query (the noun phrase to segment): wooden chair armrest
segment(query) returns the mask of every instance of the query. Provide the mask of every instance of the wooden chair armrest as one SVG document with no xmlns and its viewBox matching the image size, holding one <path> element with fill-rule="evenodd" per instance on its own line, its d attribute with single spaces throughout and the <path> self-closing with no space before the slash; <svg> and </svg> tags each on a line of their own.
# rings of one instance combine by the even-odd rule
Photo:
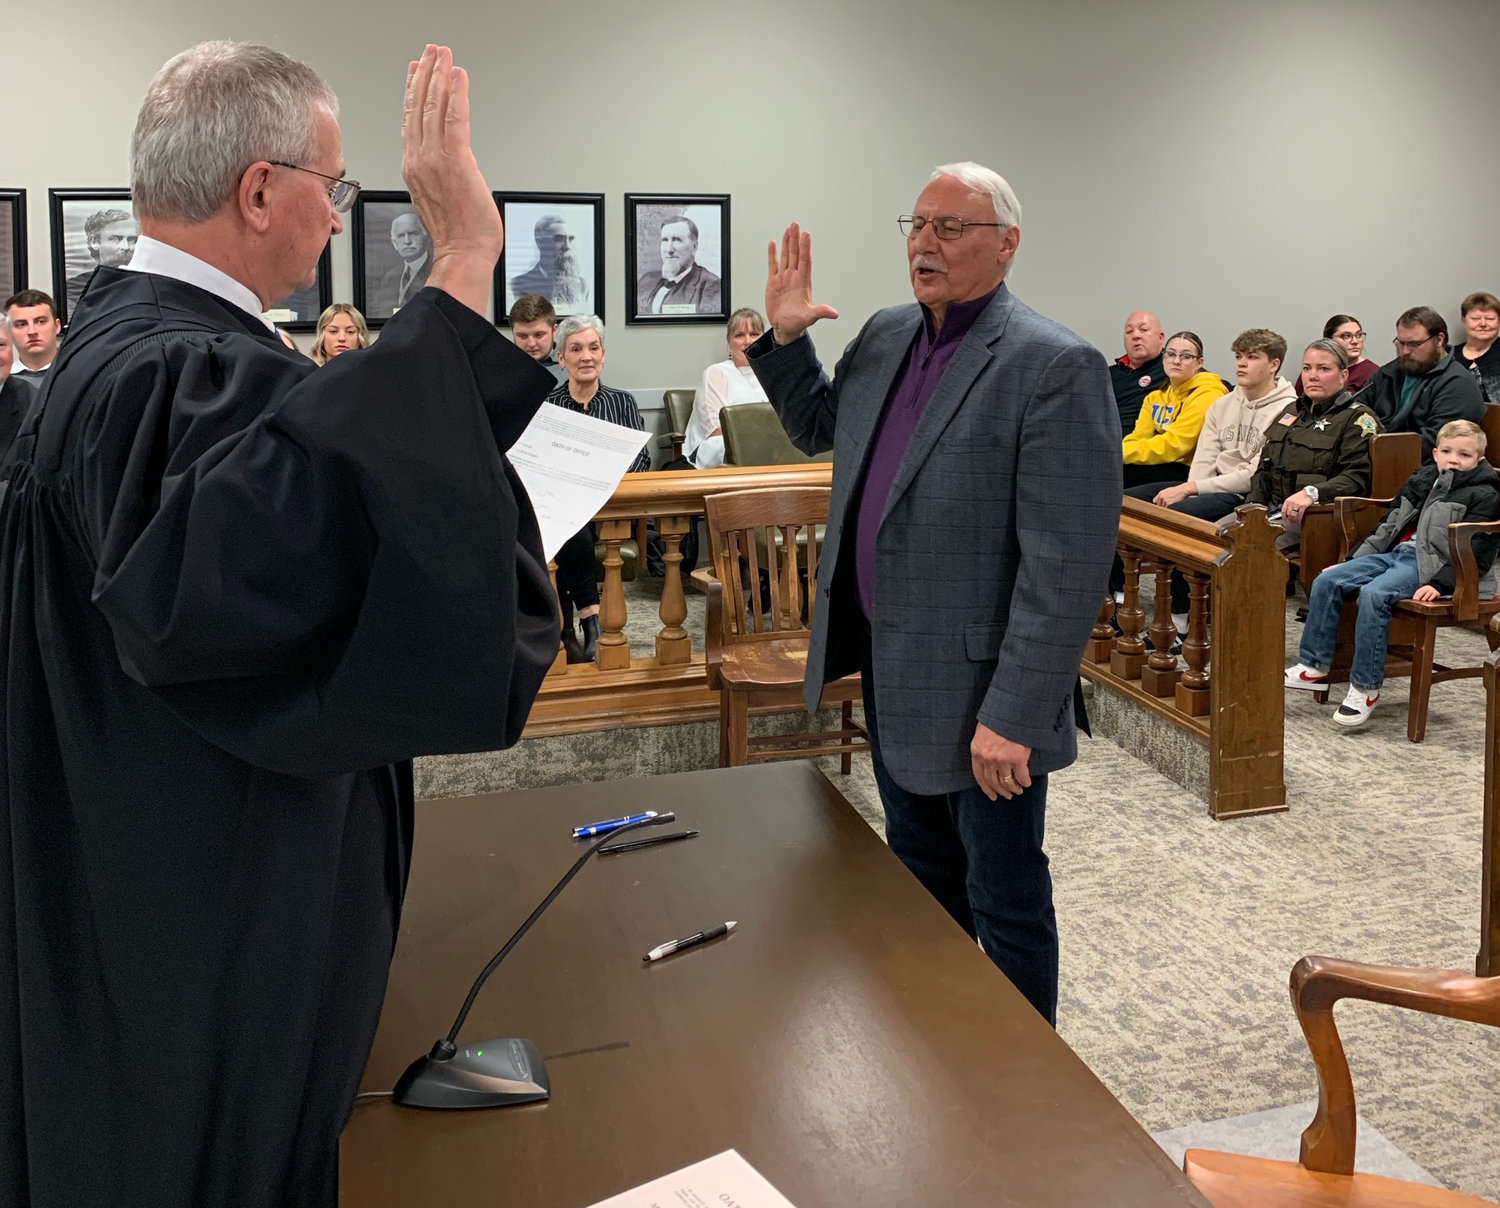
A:
<svg viewBox="0 0 1500 1208">
<path fill-rule="evenodd" d="M 657 438 L 657 443 L 658 447 L 665 448 L 679 445 L 685 440 L 685 434 L 678 432 L 668 432 L 661 435 Z"/>
<path fill-rule="evenodd" d="M 1334 508 L 1340 530 L 1340 561 L 1347 560 L 1352 549 L 1375 529 L 1394 500 L 1365 497 L 1345 496 L 1334 501 Z"/>
<path fill-rule="evenodd" d="M 718 582 L 711 567 L 698 567 L 689 574 L 688 580 L 693 586 L 707 595 L 710 589 L 709 584 Z"/>
<path fill-rule="evenodd" d="M 1477 978 L 1461 971 L 1380 966 L 1311 955 L 1300 960 L 1291 972 L 1290 989 L 1294 1006 L 1318 1074 L 1320 1093 L 1317 1115 L 1302 1136 L 1300 1162 L 1310 1170 L 1344 1175 L 1353 1174 L 1356 1120 L 1354 1096 L 1347 1061 L 1333 1016 L 1333 1006 L 1341 998 L 1358 999 L 1500 1027 L 1500 978 Z"/>
<path fill-rule="evenodd" d="M 1466 621 L 1477 619 L 1479 574 L 1473 548 L 1474 537 L 1484 534 L 1500 534 L 1500 521 L 1486 522 L 1456 522 L 1448 526 L 1449 547 L 1455 574 L 1453 601 L 1454 616 L 1457 620 Z"/>
<path fill-rule="evenodd" d="M 704 586 L 707 595 L 705 631 L 705 672 L 708 685 L 711 689 L 722 690 L 719 671 L 723 656 L 723 649 L 726 644 L 724 630 L 726 621 L 723 598 L 723 585 L 717 578 L 705 577 Z M 693 572 L 696 579 L 698 572 Z"/>
</svg>

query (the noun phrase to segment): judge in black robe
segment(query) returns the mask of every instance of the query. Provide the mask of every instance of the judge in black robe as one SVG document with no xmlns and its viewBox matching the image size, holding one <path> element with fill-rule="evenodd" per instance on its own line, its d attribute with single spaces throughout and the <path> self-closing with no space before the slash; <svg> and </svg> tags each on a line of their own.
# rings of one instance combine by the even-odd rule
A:
<svg viewBox="0 0 1500 1208">
<path fill-rule="evenodd" d="M 556 648 L 557 618 L 535 517 L 504 455 L 553 385 L 552 376 L 446 292 L 426 288 L 386 326 L 379 343 L 317 369 L 253 316 L 206 290 L 165 276 L 99 268 L 26 429 L 0 520 L 0 685 L 5 730 L 0 762 L 0 1205 L 45 1208 L 313 1205 L 332 1200 L 338 1140 L 374 1036 L 396 934 L 412 834 L 412 755 L 498 748 L 514 743 Z"/>
</svg>

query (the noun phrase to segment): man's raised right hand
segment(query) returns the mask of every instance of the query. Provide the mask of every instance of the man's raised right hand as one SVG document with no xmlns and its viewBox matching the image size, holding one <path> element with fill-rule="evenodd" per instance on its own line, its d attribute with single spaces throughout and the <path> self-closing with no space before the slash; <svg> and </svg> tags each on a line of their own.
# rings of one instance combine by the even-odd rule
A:
<svg viewBox="0 0 1500 1208">
<path fill-rule="evenodd" d="M 766 315 L 778 344 L 787 344 L 797 339 L 820 318 L 838 318 L 838 311 L 830 306 L 812 302 L 812 284 L 811 237 L 794 222 L 785 231 L 779 251 L 775 240 L 768 243 L 768 278 L 765 297 Z"/>
<path fill-rule="evenodd" d="M 450 48 L 428 45 L 419 60 L 409 64 L 404 112 L 402 169 L 415 209 L 433 241 L 433 261 L 427 281 L 483 315 L 487 305 L 494 269 L 503 246 L 503 227 L 499 213 L 472 151 L 470 136 L 469 80 L 463 69 L 454 66 Z"/>
</svg>

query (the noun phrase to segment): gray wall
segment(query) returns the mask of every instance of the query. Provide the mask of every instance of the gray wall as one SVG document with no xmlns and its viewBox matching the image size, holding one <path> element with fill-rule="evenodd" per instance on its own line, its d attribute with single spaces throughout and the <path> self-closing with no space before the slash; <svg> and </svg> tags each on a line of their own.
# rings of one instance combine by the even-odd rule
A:
<svg viewBox="0 0 1500 1208">
<path fill-rule="evenodd" d="M 1014 290 L 1116 356 L 1122 316 L 1139 305 L 1206 337 L 1212 367 L 1229 370 L 1228 341 L 1245 326 L 1268 325 L 1304 343 L 1334 310 L 1357 313 L 1370 331 L 1369 354 L 1384 360 L 1396 313 L 1420 301 L 1456 318 L 1458 299 L 1474 288 L 1500 289 L 1494 114 L 1500 113 L 1500 7 L 1491 0 L 1313 0 L 1223 4 L 1162 0 L 1053 0 L 1049 3 L 853 0 L 745 5 L 588 0 L 522 6 L 460 0 L 320 6 L 286 0 L 142 0 L 135 6 L 80 0 L 20 20 L 13 0 L 0 15 L 0 72 L 8 117 L 0 126 L 0 185 L 30 190 L 32 284 L 48 286 L 47 187 L 126 185 L 128 132 L 144 85 L 169 54 L 207 36 L 269 42 L 316 65 L 341 95 L 348 171 L 372 188 L 401 188 L 399 135 L 405 64 L 426 39 L 451 42 L 474 77 L 475 147 L 492 188 L 606 193 L 608 382 L 637 390 L 695 384 L 704 365 L 724 355 L 718 328 L 630 329 L 623 320 L 623 192 L 727 192 L 733 196 L 733 304 L 761 305 L 766 242 L 795 217 L 815 234 L 818 297 L 844 314 L 814 332 L 829 364 L 872 309 L 909 298 L 896 215 L 907 211 L 933 163 L 971 157 L 1006 173 L 1026 208 Z M 349 234 L 335 239 L 335 294 L 350 296 Z"/>
</svg>

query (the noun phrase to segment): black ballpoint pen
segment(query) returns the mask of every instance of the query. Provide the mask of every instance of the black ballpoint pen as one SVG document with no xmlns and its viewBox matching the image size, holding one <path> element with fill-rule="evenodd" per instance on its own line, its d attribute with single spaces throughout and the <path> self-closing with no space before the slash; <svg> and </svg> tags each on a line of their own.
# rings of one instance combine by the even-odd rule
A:
<svg viewBox="0 0 1500 1208">
<path fill-rule="evenodd" d="M 695 945 L 723 936 L 734 930 L 737 925 L 737 921 L 728 921 L 688 937 L 667 942 L 654 948 L 643 956 L 643 962 L 650 963 Z"/>
<path fill-rule="evenodd" d="M 619 853 L 648 846 L 696 837 L 699 833 L 696 829 L 680 832 L 675 832 L 643 839 L 629 841 L 609 846 L 601 847 L 598 854 L 603 855 Z"/>
</svg>

